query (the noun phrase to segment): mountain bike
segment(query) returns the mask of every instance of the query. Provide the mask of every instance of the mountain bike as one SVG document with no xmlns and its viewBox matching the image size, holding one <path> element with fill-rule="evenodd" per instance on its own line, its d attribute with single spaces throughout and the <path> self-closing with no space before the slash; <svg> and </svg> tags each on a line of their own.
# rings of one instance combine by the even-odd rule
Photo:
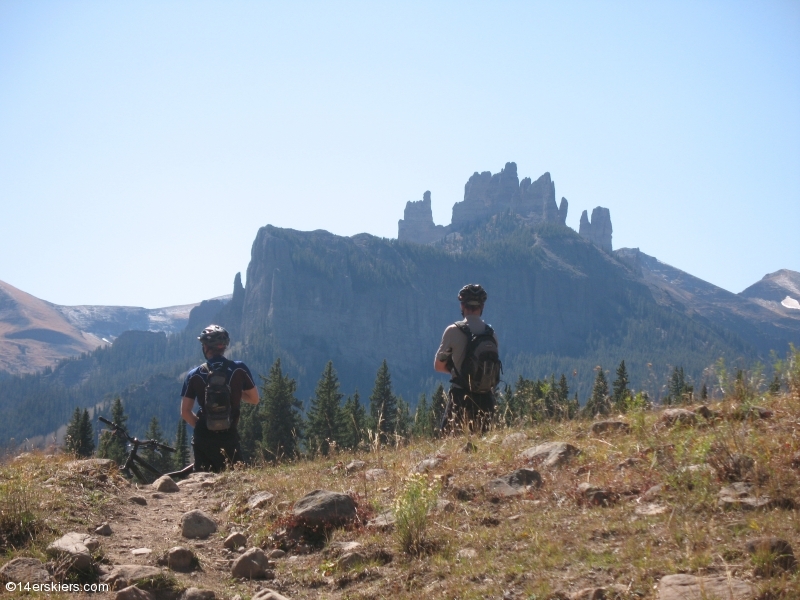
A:
<svg viewBox="0 0 800 600">
<path fill-rule="evenodd" d="M 112 435 L 119 437 L 125 441 L 130 450 L 120 471 L 129 479 L 136 477 L 140 482 L 148 484 L 166 474 L 173 479 L 181 479 L 192 473 L 194 468 L 194 462 L 178 471 L 167 473 L 162 472 L 150 464 L 138 455 L 138 449 L 152 450 L 160 455 L 161 451 L 176 452 L 174 448 L 161 443 L 156 440 L 139 440 L 129 435 L 125 428 L 99 415 L 98 420 L 109 427 Z"/>
</svg>

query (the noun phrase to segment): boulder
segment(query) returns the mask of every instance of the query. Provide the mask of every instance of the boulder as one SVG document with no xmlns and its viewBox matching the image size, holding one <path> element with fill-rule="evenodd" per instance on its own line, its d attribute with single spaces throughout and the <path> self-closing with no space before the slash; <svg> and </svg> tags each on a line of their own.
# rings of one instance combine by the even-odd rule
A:
<svg viewBox="0 0 800 600">
<path fill-rule="evenodd" d="M 537 471 L 530 469 L 522 468 L 489 482 L 484 486 L 484 490 L 488 495 L 501 498 L 517 496 L 522 494 L 526 486 L 540 487 L 542 483 L 541 475 Z"/>
<path fill-rule="evenodd" d="M 188 572 L 193 570 L 197 565 L 197 559 L 194 553 L 189 549 L 180 546 L 176 546 L 168 550 L 165 558 L 167 566 L 172 570 L 182 572 Z"/>
<path fill-rule="evenodd" d="M 117 592 L 115 596 L 115 600 L 155 600 L 155 596 L 151 592 L 141 589 L 136 586 L 129 586 Z"/>
<path fill-rule="evenodd" d="M 252 510 L 256 509 L 260 509 L 266 506 L 273 501 L 275 496 L 271 493 L 266 491 L 261 491 L 249 497 L 247 504 L 248 509 Z"/>
<path fill-rule="evenodd" d="M 386 512 L 379 515 L 367 523 L 367 528 L 376 529 L 382 531 L 387 531 L 394 528 L 396 521 L 394 513 L 390 512 Z"/>
<path fill-rule="evenodd" d="M 320 528 L 324 529 L 340 525 L 355 519 L 356 515 L 356 506 L 354 501 L 349 495 L 325 490 L 314 490 L 296 502 L 293 509 L 293 514 L 298 524 L 311 528 Z"/>
<path fill-rule="evenodd" d="M 239 532 L 234 532 L 229 535 L 225 540 L 223 544 L 224 547 L 230 549 L 236 549 L 247 544 L 247 537 L 243 533 Z"/>
<path fill-rule="evenodd" d="M 603 421 L 599 421 L 592 424 L 591 429 L 592 434 L 597 435 L 601 435 L 605 433 L 619 432 L 628 434 L 630 431 L 630 425 L 626 422 L 615 420 L 605 420 Z"/>
<path fill-rule="evenodd" d="M 271 578 L 272 574 L 269 561 L 265 553 L 259 548 L 254 547 L 248 550 L 243 554 L 235 559 L 232 566 L 231 571 L 232 576 L 244 579 L 262 579 Z"/>
<path fill-rule="evenodd" d="M 97 535 L 108 536 L 112 535 L 113 531 L 109 524 L 106 522 L 97 527 L 93 533 Z"/>
<path fill-rule="evenodd" d="M 663 577 L 658 584 L 657 600 L 751 600 L 755 597 L 757 589 L 752 584 L 738 579 L 719 576 L 698 577 L 687 574 L 676 574 Z"/>
<path fill-rule="evenodd" d="M 278 559 L 283 558 L 286 556 L 286 552 L 284 550 L 276 548 L 268 552 L 268 558 L 273 559 Z"/>
<path fill-rule="evenodd" d="M 618 495 L 607 489 L 595 486 L 587 482 L 583 482 L 577 487 L 577 492 L 591 504 L 596 505 L 606 506 L 618 499 Z"/>
<path fill-rule="evenodd" d="M 781 508 L 792 509 L 796 506 L 794 502 L 791 498 L 774 499 L 767 496 L 757 496 L 756 491 L 750 483 L 746 482 L 736 482 L 722 488 L 719 493 L 719 504 L 722 508 L 748 510 Z"/>
<path fill-rule="evenodd" d="M 116 566 L 108 573 L 100 577 L 100 581 L 109 584 L 111 590 L 120 590 L 132 585 L 136 581 L 158 577 L 164 572 L 161 569 L 151 566 L 135 565 L 120 565 Z"/>
<path fill-rule="evenodd" d="M 474 559 L 478 557 L 478 553 L 475 549 L 471 548 L 462 548 L 456 553 L 457 558 L 464 559 Z"/>
<path fill-rule="evenodd" d="M 752 555 L 757 563 L 755 574 L 761 577 L 769 577 L 779 574 L 784 571 L 794 572 L 798 566 L 791 545 L 784 540 L 771 536 L 754 538 L 746 543 L 746 551 Z"/>
<path fill-rule="evenodd" d="M 354 551 L 352 552 L 347 552 L 341 555 L 335 562 L 337 568 L 341 570 L 349 570 L 367 562 L 367 557 L 360 552 Z"/>
<path fill-rule="evenodd" d="M 695 425 L 697 422 L 697 417 L 695 413 L 689 410 L 680 408 L 671 408 L 663 410 L 658 422 L 666 426 L 673 426 L 677 424 L 688 425 Z"/>
<path fill-rule="evenodd" d="M 167 475 L 164 475 L 153 482 L 152 487 L 159 492 L 166 493 L 175 493 L 180 491 L 180 488 L 174 480 Z"/>
<path fill-rule="evenodd" d="M 252 596 L 251 600 L 290 600 L 289 598 L 273 590 L 269 589 L 262 589 Z"/>
<path fill-rule="evenodd" d="M 134 496 L 129 497 L 129 502 L 142 506 L 148 505 L 147 504 L 147 500 L 145 497 L 138 495 Z"/>
<path fill-rule="evenodd" d="M 363 549 L 363 545 L 361 543 L 354 541 L 345 541 L 343 542 L 335 542 L 331 543 L 329 547 L 329 551 L 335 554 L 339 555 L 351 552 L 360 551 Z"/>
<path fill-rule="evenodd" d="M 70 532 L 50 544 L 47 548 L 47 555 L 63 559 L 65 558 L 69 560 L 69 565 L 71 569 L 86 570 L 90 568 L 93 563 L 91 553 L 99 547 L 99 543 L 97 539 L 86 534 Z"/>
<path fill-rule="evenodd" d="M 182 515 L 181 520 L 181 532 L 183 537 L 190 539 L 205 538 L 217 531 L 217 527 L 216 523 L 211 517 L 201 510 L 195 509 Z"/>
<path fill-rule="evenodd" d="M 518 457 L 532 464 L 541 464 L 542 467 L 549 468 L 556 467 L 566 462 L 572 457 L 580 453 L 580 450 L 571 444 L 564 442 L 547 442 L 523 451 Z"/>
<path fill-rule="evenodd" d="M 692 409 L 694 413 L 701 416 L 707 420 L 711 420 L 719 416 L 719 413 L 710 409 L 706 405 L 701 405 Z"/>
<path fill-rule="evenodd" d="M 0 582 L 28 583 L 46 583 L 51 581 L 51 576 L 42 562 L 38 559 L 25 557 L 20 557 L 12 560 L 7 563 L 0 568 Z"/>
</svg>

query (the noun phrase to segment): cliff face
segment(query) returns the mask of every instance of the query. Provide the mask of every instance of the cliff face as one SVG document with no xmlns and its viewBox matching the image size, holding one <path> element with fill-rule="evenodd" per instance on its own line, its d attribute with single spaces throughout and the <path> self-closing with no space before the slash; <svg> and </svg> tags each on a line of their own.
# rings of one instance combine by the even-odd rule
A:
<svg viewBox="0 0 800 600">
<path fill-rule="evenodd" d="M 446 226 L 434 225 L 431 208 L 430 192 L 426 192 L 422 201 L 408 202 L 405 209 L 404 218 L 398 222 L 398 240 L 423 244 L 428 244 L 441 240 L 449 233 L 458 232 L 506 212 L 522 217 L 528 225 L 534 226 L 543 223 L 554 223 L 565 225 L 569 205 L 565 197 L 561 199 L 560 205 L 556 204 L 555 188 L 549 173 L 545 173 L 535 181 L 525 177 L 521 182 L 517 174 L 517 164 L 510 162 L 498 173 L 493 174 L 488 171 L 473 174 L 465 185 L 464 200 L 453 205 L 451 225 Z"/>
<path fill-rule="evenodd" d="M 579 234 L 595 244 L 607 252 L 612 252 L 612 227 L 609 209 L 601 207 L 595 207 L 592 212 L 591 222 L 585 209 L 580 218 Z"/>
</svg>

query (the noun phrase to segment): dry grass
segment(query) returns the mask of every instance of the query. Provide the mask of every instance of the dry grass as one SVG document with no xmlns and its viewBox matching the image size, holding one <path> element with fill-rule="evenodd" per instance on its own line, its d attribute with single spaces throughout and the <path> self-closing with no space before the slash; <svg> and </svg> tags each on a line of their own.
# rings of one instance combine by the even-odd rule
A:
<svg viewBox="0 0 800 600">
<path fill-rule="evenodd" d="M 442 482 L 441 498 L 450 501 L 448 508 L 432 512 L 425 529 L 432 551 L 418 556 L 402 552 L 391 534 L 367 528 L 363 521 L 328 534 L 325 545 L 335 541 L 357 541 L 364 545 L 367 561 L 340 571 L 326 549 L 279 560 L 273 586 L 291 598 L 537 598 L 615 583 L 625 585 L 632 597 L 653 598 L 658 579 L 671 573 L 724 574 L 753 581 L 761 591 L 783 599 L 800 597 L 800 575 L 778 572 L 767 578 L 754 575 L 761 558 L 749 556 L 744 545 L 753 537 L 772 535 L 786 540 L 800 554 L 800 519 L 797 511 L 781 508 L 754 511 L 724 510 L 718 505 L 718 491 L 732 479 L 748 480 L 760 494 L 800 502 L 800 485 L 792 457 L 800 451 L 800 398 L 788 395 L 764 398 L 762 404 L 774 412 L 772 419 L 732 419 L 737 407 L 730 404 L 712 406 L 721 417 L 697 426 L 655 427 L 658 412 L 626 414 L 632 432 L 594 436 L 587 421 L 547 423 L 523 429 L 528 439 L 512 447 L 501 443 L 513 430 L 498 430 L 474 441 L 477 453 L 461 453 L 467 437 L 417 441 L 402 447 L 250 469 L 237 469 L 223 474 L 214 516 L 223 523 L 219 536 L 235 528 L 248 534 L 250 543 L 270 548 L 274 532 L 286 522 L 288 506 L 315 488 L 347 492 L 358 500 L 362 518 L 392 509 L 411 469 L 424 458 L 437 455 L 445 459 L 429 476 Z M 33 456 L 0 469 L 0 483 L 25 477 L 41 493 L 39 527 L 24 554 L 41 554 L 42 544 L 71 524 L 93 522 L 117 493 L 112 480 L 100 486 L 69 477 L 46 489 L 43 482 L 64 469 L 64 459 Z M 582 452 L 563 467 L 540 471 L 545 483 L 519 497 L 499 502 L 482 492 L 483 483 L 526 465 L 518 453 L 538 443 L 557 440 L 571 442 Z M 576 491 L 582 481 L 612 491 L 610 506 L 594 506 Z M 218 597 L 252 596 L 256 585 L 220 578 Z M 368 482 L 363 471 L 348 473 L 343 466 L 355 457 L 387 472 L 383 478 Z M 275 501 L 264 510 L 246 510 L 247 499 L 261 489 L 275 494 Z M 641 494 L 660 483 L 664 491 L 651 501 L 665 510 L 658 514 L 639 514 L 647 502 Z"/>
</svg>

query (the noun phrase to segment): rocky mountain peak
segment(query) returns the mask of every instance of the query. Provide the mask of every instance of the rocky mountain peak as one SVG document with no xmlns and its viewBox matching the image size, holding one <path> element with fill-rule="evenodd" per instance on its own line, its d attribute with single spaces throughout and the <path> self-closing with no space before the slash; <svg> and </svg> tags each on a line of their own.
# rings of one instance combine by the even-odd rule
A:
<svg viewBox="0 0 800 600">
<path fill-rule="evenodd" d="M 612 252 L 612 227 L 609 208 L 597 207 L 593 209 L 590 221 L 586 209 L 582 212 L 579 229 L 579 234 L 583 237 L 594 243 L 607 252 Z"/>
</svg>

